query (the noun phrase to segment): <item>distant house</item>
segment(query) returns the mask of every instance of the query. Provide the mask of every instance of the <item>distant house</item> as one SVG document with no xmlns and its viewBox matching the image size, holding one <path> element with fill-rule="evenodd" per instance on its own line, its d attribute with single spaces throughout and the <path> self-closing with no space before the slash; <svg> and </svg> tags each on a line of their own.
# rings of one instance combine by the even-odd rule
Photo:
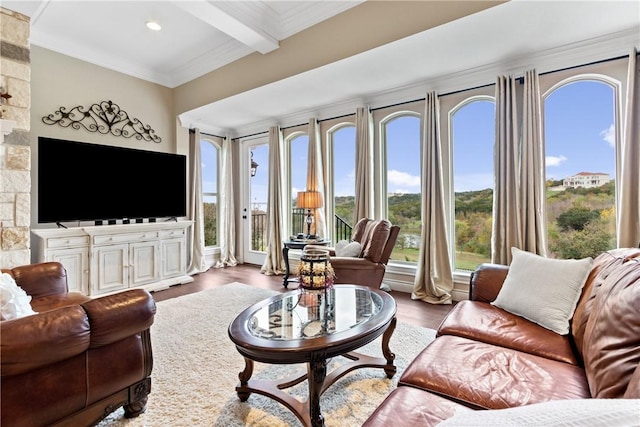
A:
<svg viewBox="0 0 640 427">
<path fill-rule="evenodd" d="M 599 187 L 611 181 L 611 177 L 605 173 L 579 172 L 578 174 L 568 177 L 563 180 L 563 188 L 588 188 Z"/>
</svg>

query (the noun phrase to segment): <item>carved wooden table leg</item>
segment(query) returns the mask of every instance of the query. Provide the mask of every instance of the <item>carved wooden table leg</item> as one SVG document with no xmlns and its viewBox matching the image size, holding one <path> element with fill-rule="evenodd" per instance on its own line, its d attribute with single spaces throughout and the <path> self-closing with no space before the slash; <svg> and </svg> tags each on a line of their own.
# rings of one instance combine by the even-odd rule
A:
<svg viewBox="0 0 640 427">
<path fill-rule="evenodd" d="M 395 330 L 397 321 L 395 316 L 391 321 L 388 327 L 383 335 L 382 344 L 382 349 L 384 357 L 387 361 L 387 365 L 384 369 L 386 374 L 388 378 L 392 378 L 395 374 L 397 370 L 396 366 L 393 364 L 395 357 L 396 357 L 394 353 L 390 351 L 389 344 L 390 339 L 392 335 Z"/>
<path fill-rule="evenodd" d="M 240 385 L 236 387 L 236 389 L 239 399 L 243 402 L 247 401 L 252 391 L 247 390 L 246 388 L 251 377 L 253 372 L 254 364 L 253 360 L 245 357 L 245 368 L 238 376 L 240 381 Z"/>
<path fill-rule="evenodd" d="M 308 374 L 309 396 L 308 395 L 309 413 L 312 427 L 324 427 L 324 418 L 321 413 L 320 402 L 320 396 L 322 392 L 327 370 L 327 364 L 326 360 L 323 356 L 321 359 L 313 360 L 310 363 L 308 369 Z"/>
</svg>

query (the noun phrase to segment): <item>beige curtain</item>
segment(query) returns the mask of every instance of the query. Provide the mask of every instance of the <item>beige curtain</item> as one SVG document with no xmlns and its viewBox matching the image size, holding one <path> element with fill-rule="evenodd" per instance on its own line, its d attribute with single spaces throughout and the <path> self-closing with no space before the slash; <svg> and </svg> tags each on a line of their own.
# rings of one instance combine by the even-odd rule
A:
<svg viewBox="0 0 640 427">
<path fill-rule="evenodd" d="M 547 256 L 546 201 L 546 185 L 545 162 L 542 125 L 541 100 L 538 73 L 534 70 L 525 71 L 524 82 L 523 99 L 522 137 L 520 147 L 520 189 L 519 193 L 521 225 L 520 225 L 522 249 L 543 256 Z"/>
<path fill-rule="evenodd" d="M 373 218 L 373 154 L 372 141 L 373 137 L 371 113 L 368 108 L 361 107 L 356 109 L 356 117 L 355 121 L 356 129 L 356 175 L 354 225 L 360 218 Z"/>
<path fill-rule="evenodd" d="M 631 53 L 629 59 L 626 106 L 625 124 L 620 156 L 619 189 L 619 204 L 617 208 L 617 235 L 618 247 L 640 247 L 640 117 L 640 69 L 638 65 L 638 51 L 634 48 Z"/>
<path fill-rule="evenodd" d="M 282 187 L 282 167 L 281 162 L 282 136 L 280 128 L 276 125 L 269 128 L 269 167 L 268 190 L 267 213 L 267 251 L 265 261 L 261 269 L 262 273 L 268 275 L 277 275 L 285 273 L 285 264 L 282 252 L 283 232 L 283 197 L 284 191 Z"/>
<path fill-rule="evenodd" d="M 451 304 L 454 284 L 451 266 L 449 244 L 447 236 L 444 194 L 444 176 L 443 172 L 444 156 L 443 147 L 441 143 L 439 125 L 439 102 L 436 93 L 428 93 L 425 100 L 425 111 L 423 123 L 423 136 L 421 169 L 422 215 L 422 225 L 420 250 L 412 298 L 435 304 Z"/>
<path fill-rule="evenodd" d="M 315 231 L 312 233 L 322 239 L 327 236 L 325 215 L 326 209 L 326 197 L 324 171 L 324 161 L 322 153 L 321 141 L 317 119 L 313 118 L 309 120 L 308 137 L 308 166 L 306 187 L 308 191 L 317 191 L 321 193 L 324 207 L 315 209 L 314 218 L 314 224 Z"/>
<path fill-rule="evenodd" d="M 189 188 L 189 219 L 194 222 L 190 230 L 188 242 L 190 258 L 189 267 L 187 271 L 189 275 L 202 273 L 208 269 L 205 259 L 204 217 L 203 208 L 202 185 L 201 153 L 200 144 L 200 131 L 197 129 L 190 131 L 189 138 L 189 167 L 190 175 L 189 179 L 190 183 Z"/>
<path fill-rule="evenodd" d="M 518 121 L 516 87 L 516 80 L 512 77 L 499 76 L 496 85 L 496 122 L 494 154 L 495 182 L 493 208 L 492 246 L 492 262 L 507 265 L 511 262 L 511 247 L 522 248 L 521 235 L 521 226 L 519 218 L 520 206 L 518 197 L 519 185 L 519 173 L 518 136 L 517 125 Z"/>
<path fill-rule="evenodd" d="M 220 258 L 214 267 L 237 266 L 237 260 L 235 256 L 235 210 L 233 186 L 233 166 L 232 143 L 231 138 L 227 137 L 222 141 L 221 158 L 220 185 L 218 203 L 220 214 L 218 236 L 220 247 Z"/>
</svg>

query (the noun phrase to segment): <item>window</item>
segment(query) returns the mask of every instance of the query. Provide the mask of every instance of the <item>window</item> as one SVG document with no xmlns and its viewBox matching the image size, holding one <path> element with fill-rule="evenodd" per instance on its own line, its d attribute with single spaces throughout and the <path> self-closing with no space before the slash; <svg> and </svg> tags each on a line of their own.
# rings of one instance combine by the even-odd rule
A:
<svg viewBox="0 0 640 427">
<path fill-rule="evenodd" d="M 472 271 L 481 263 L 491 261 L 491 244 L 494 178 L 493 150 L 495 137 L 495 102 L 488 97 L 475 97 L 464 101 L 460 107 L 453 110 L 451 117 L 451 136 L 453 148 L 454 225 L 455 241 L 455 249 L 454 266 L 455 270 Z"/>
<path fill-rule="evenodd" d="M 386 188 L 382 202 L 386 215 L 391 223 L 400 227 L 400 232 L 390 258 L 395 261 L 412 262 L 416 263 L 419 255 L 419 245 L 421 233 L 421 151 L 420 147 L 421 139 L 421 117 L 414 113 L 401 112 L 392 115 L 381 122 L 381 131 L 385 154 L 382 169 L 387 178 L 382 182 Z"/>
<path fill-rule="evenodd" d="M 612 84 L 601 80 L 583 79 L 576 77 L 551 90 L 544 99 L 545 146 L 547 190 L 547 214 L 548 246 L 551 256 L 561 258 L 574 258 L 593 257 L 616 246 L 615 179 L 615 164 L 616 130 L 615 109 L 616 89 Z"/>
<path fill-rule="evenodd" d="M 297 193 L 306 190 L 309 142 L 308 135 L 301 133 L 296 133 L 289 137 L 289 149 L 290 193 L 290 206 L 292 207 L 291 224 L 291 234 L 306 233 L 305 217 L 305 213 L 304 209 L 297 208 Z"/>
<path fill-rule="evenodd" d="M 203 205 L 205 246 L 214 246 L 218 244 L 218 238 L 217 234 L 218 226 L 218 207 L 217 203 L 218 199 L 219 165 L 219 145 L 210 140 L 203 139 L 200 143 L 201 152 L 202 174 L 202 187 Z"/>
<path fill-rule="evenodd" d="M 334 222 L 327 218 L 327 228 L 331 229 L 331 224 L 334 224 L 333 236 L 335 241 L 351 239 L 352 229 L 355 224 L 354 212 L 355 204 L 355 127 L 351 124 L 346 125 L 342 124 L 330 130 L 328 134 L 332 155 L 331 170 L 332 183 Z"/>
</svg>

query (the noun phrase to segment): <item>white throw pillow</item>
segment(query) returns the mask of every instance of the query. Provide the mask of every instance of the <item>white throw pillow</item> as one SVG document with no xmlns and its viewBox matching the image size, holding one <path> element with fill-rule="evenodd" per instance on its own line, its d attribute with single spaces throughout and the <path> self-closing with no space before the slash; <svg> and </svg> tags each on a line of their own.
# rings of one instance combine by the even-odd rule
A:
<svg viewBox="0 0 640 427">
<path fill-rule="evenodd" d="M 360 243 L 356 241 L 350 242 L 350 243 L 345 240 L 341 240 L 336 244 L 335 248 L 335 252 L 336 256 L 341 257 L 357 257 L 360 255 L 362 248 Z"/>
<path fill-rule="evenodd" d="M 547 258 L 515 248 L 512 251 L 513 258 L 505 281 L 493 305 L 525 318 L 557 333 L 564 335 L 569 333 L 569 322 L 573 315 L 586 280 L 591 270 L 593 262 L 592 258 L 562 260 Z"/>
<path fill-rule="evenodd" d="M 29 315 L 36 314 L 32 309 L 30 304 L 31 298 L 23 289 L 18 286 L 12 276 L 6 273 L 0 274 L 0 318 L 3 320 L 9 320 Z"/>
</svg>

